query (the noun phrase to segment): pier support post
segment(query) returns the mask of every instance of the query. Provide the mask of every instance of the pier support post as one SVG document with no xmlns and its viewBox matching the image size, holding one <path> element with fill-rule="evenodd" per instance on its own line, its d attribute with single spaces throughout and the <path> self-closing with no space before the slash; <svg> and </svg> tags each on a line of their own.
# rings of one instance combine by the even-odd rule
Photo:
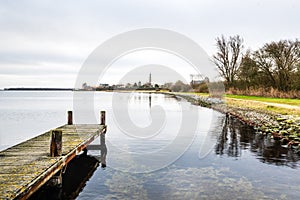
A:
<svg viewBox="0 0 300 200">
<path fill-rule="evenodd" d="M 101 134 L 100 137 L 100 158 L 101 166 L 102 168 L 106 168 L 106 161 L 107 149 L 105 141 L 105 134 Z"/>
<path fill-rule="evenodd" d="M 52 157 L 61 156 L 62 154 L 62 130 L 51 130 L 50 134 L 51 134 L 50 152 L 50 157 Z"/>
<path fill-rule="evenodd" d="M 48 183 L 48 186 L 53 187 L 61 188 L 62 186 L 62 181 L 63 181 L 62 177 L 62 173 L 63 173 L 61 169 L 59 172 L 58 172 L 53 176 L 51 178 Z"/>
<path fill-rule="evenodd" d="M 106 121 L 105 123 L 106 120 L 105 113 L 105 111 L 100 111 L 100 125 L 105 125 Z"/>
<path fill-rule="evenodd" d="M 101 167 L 104 168 L 106 167 L 106 160 L 107 150 L 105 142 L 106 124 L 106 120 L 105 115 L 106 115 L 105 111 L 101 111 L 100 114 L 100 125 L 104 125 L 105 127 L 105 129 L 100 136 L 100 157 Z"/>
<path fill-rule="evenodd" d="M 68 125 L 72 125 L 73 124 L 73 120 L 72 111 L 68 111 Z"/>
</svg>

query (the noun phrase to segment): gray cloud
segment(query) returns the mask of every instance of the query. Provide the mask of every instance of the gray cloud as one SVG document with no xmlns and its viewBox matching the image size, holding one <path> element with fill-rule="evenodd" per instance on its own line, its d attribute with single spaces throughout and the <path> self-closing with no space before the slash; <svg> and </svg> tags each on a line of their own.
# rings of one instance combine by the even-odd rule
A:
<svg viewBox="0 0 300 200">
<path fill-rule="evenodd" d="M 179 1 L 181 0 L 159 1 L 85 1 L 81 0 L 77 1 L 40 1 L 36 0 L 14 1 L 5 0 L 0 2 L 0 74 L 13 77 L 12 75 L 16 74 L 21 76 L 30 74 L 34 75 L 37 71 L 41 74 L 49 72 L 57 75 L 66 73 L 70 73 L 71 77 L 76 73 L 86 58 L 97 46 L 114 35 L 133 29 L 148 27 L 163 28 L 173 30 L 186 35 L 197 42 L 211 55 L 215 50 L 215 38 L 222 34 L 227 35 L 239 34 L 244 38 L 246 46 L 255 49 L 270 41 L 288 38 L 293 39 L 299 37 L 300 27 L 298 21 L 299 17 L 300 2 L 296 0 L 263 0 L 247 0 L 243 1 L 235 0 Z M 0 88 L 10 87 L 6 82 L 0 81 Z M 32 85 L 45 84 L 38 81 L 32 81 Z M 15 80 L 21 87 L 25 82 Z M 72 85 L 74 81 L 69 81 L 68 86 Z M 14 68 L 9 71 L 8 66 Z M 63 88 L 66 82 L 62 82 Z M 39 68 L 42 64 L 43 68 Z"/>
</svg>

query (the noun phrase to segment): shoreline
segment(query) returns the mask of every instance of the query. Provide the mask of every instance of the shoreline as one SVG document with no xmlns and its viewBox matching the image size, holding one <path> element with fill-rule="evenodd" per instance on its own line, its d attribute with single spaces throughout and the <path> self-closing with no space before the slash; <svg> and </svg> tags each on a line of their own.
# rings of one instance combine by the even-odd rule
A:
<svg viewBox="0 0 300 200">
<path fill-rule="evenodd" d="M 281 114 L 266 110 L 260 107 L 255 108 L 247 107 L 246 102 L 250 101 L 252 100 L 247 100 L 244 102 L 235 103 L 231 101 L 224 101 L 223 99 L 208 97 L 210 96 L 200 96 L 194 93 L 180 93 L 164 91 L 148 90 L 136 90 L 132 91 L 126 90 L 115 90 L 113 91 L 100 91 L 103 92 L 127 92 L 148 93 L 161 94 L 171 96 L 175 98 L 183 98 L 194 105 L 210 108 L 217 111 L 222 113 L 236 118 L 242 122 L 252 127 L 256 130 L 256 134 L 259 134 L 265 136 L 269 136 L 275 140 L 276 142 L 280 142 L 281 146 L 286 148 L 293 149 L 300 156 L 300 115 Z M 86 91 L 82 90 L 82 92 L 101 92 L 99 91 Z"/>
<path fill-rule="evenodd" d="M 256 130 L 256 134 L 260 134 L 265 136 L 269 136 L 275 140 L 275 141 L 280 142 L 281 146 L 287 148 L 291 149 L 300 156 L 300 117 L 295 116 L 291 115 L 283 115 L 275 113 L 267 112 L 267 111 L 248 108 L 245 106 L 239 106 L 231 104 L 228 104 L 221 99 L 213 98 L 191 94 L 175 93 L 165 93 L 168 94 L 172 94 L 177 97 L 183 98 L 193 104 L 198 106 L 207 107 L 227 115 L 232 116 L 238 119 L 242 122 L 252 127 Z"/>
</svg>

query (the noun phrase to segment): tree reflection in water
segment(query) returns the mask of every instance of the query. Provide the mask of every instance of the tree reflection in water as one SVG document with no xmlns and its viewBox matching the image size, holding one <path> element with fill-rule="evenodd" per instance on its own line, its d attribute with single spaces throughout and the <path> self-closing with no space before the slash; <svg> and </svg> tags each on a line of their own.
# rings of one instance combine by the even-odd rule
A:
<svg viewBox="0 0 300 200">
<path fill-rule="evenodd" d="M 218 155 L 226 155 L 230 157 L 241 157 L 243 150 L 249 149 L 261 162 L 278 165 L 285 165 L 294 168 L 298 167 L 296 161 L 299 161 L 299 156 L 289 149 L 281 146 L 280 141 L 274 141 L 270 136 L 266 136 L 258 133 L 257 134 L 253 127 L 251 127 L 241 122 L 237 119 L 226 114 L 223 119 L 223 126 L 221 134 L 218 136 L 217 143 L 215 146 L 215 153 Z"/>
</svg>

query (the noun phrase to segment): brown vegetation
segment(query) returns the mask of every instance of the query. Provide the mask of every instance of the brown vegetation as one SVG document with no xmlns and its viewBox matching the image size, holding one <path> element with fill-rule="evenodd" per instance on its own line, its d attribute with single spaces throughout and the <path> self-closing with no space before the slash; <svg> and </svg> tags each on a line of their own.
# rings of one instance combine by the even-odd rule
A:
<svg viewBox="0 0 300 200">
<path fill-rule="evenodd" d="M 230 88 L 226 90 L 226 94 L 242 95 L 259 96 L 265 97 L 282 98 L 290 98 L 294 99 L 296 98 L 300 98 L 300 91 L 298 90 L 293 90 L 285 92 L 281 91 L 277 89 L 271 88 L 258 88 L 256 89 L 251 87 L 246 89 Z"/>
</svg>

